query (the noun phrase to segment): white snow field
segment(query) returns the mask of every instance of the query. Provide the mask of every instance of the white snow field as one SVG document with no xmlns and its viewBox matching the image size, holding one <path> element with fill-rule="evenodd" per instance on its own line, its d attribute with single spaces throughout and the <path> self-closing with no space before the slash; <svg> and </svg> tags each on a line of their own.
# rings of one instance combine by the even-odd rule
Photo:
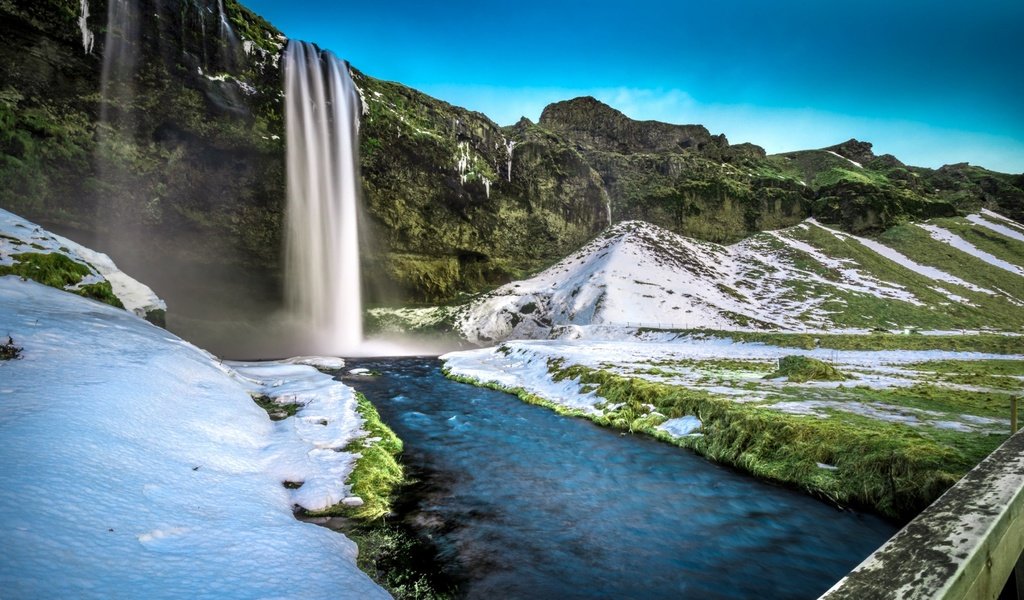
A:
<svg viewBox="0 0 1024 600">
<path fill-rule="evenodd" d="M 107 255 L 94 251 L 66 238 L 52 233 L 33 223 L 0 208 L 0 265 L 11 265 L 17 261 L 12 255 L 22 253 L 60 253 L 74 261 L 86 265 L 92 273 L 77 285 L 86 285 L 106 280 L 110 282 L 113 293 L 121 301 L 125 308 L 144 318 L 149 312 L 166 310 L 166 304 L 148 287 L 122 272 Z"/>
<path fill-rule="evenodd" d="M 795 331 L 837 330 L 835 315 L 846 310 L 852 299 L 870 297 L 900 308 L 935 311 L 954 303 L 977 307 L 979 294 L 1017 305 L 1024 299 L 971 282 L 970 270 L 953 274 L 933 264 L 925 264 L 879 242 L 841 232 L 809 219 L 791 228 L 757 234 L 730 246 L 695 240 L 638 220 L 619 223 L 575 253 L 530 279 L 509 283 L 455 310 L 454 327 L 467 339 L 480 344 L 509 339 L 541 339 L 573 335 L 577 327 L 681 329 L 771 329 Z M 1021 275 L 1024 269 L 985 253 L 939 226 L 920 224 L 936 240 L 950 245 L 972 258 Z M 876 257 L 876 272 L 852 259 L 833 256 L 820 244 L 821 232 L 846 244 L 853 242 Z M 903 324 L 880 317 L 861 316 L 862 332 L 874 327 L 901 328 Z M 908 276 L 922 276 L 934 283 L 911 289 L 899 282 L 885 279 L 901 272 Z M 437 309 L 414 316 L 390 312 L 414 328 L 418 320 L 445 318 Z M 992 225 L 1011 243 L 1024 250 L 1008 226 Z M 917 296 L 928 291 L 942 295 L 947 301 L 926 303 Z"/>
<path fill-rule="evenodd" d="M 336 451 L 360 433 L 350 391 L 310 367 L 283 363 L 228 367 L 207 353 L 128 312 L 16 277 L 0 277 L 0 335 L 23 349 L 19 358 L 0 361 L 0 488 L 0 595 L 15 598 L 385 598 L 389 596 L 355 566 L 356 545 L 338 533 L 294 519 L 293 504 L 315 507 L 348 497 L 348 490 L 337 481 L 350 471 L 354 455 Z M 296 417 L 273 423 L 249 395 L 253 389 L 306 404 Z M 311 483 L 293 491 L 281 486 L 284 479 Z M 325 423 L 315 435 L 310 420 Z"/>
</svg>

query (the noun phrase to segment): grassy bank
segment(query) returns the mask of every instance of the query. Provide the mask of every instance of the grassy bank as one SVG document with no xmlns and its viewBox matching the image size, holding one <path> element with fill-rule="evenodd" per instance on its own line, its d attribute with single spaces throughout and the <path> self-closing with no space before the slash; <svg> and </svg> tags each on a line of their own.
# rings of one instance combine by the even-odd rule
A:
<svg viewBox="0 0 1024 600">
<path fill-rule="evenodd" d="M 312 516 L 342 516 L 363 521 L 380 520 L 391 512 L 391 504 L 396 490 L 404 481 L 403 470 L 397 459 L 403 450 L 403 444 L 394 432 L 384 424 L 375 408 L 363 394 L 356 392 L 358 406 L 357 411 L 364 420 L 363 427 L 368 435 L 354 440 L 344 450 L 360 455 L 348 480 L 353 494 L 363 499 L 363 504 L 355 508 L 337 504 L 321 511 L 308 512 Z"/>
</svg>

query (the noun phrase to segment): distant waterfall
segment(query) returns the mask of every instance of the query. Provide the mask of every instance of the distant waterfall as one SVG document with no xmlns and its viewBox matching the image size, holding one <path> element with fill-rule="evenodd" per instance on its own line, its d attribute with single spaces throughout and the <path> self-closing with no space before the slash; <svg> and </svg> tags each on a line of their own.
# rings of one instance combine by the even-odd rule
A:
<svg viewBox="0 0 1024 600">
<path fill-rule="evenodd" d="M 104 46 L 101 79 L 101 122 L 110 125 L 112 118 L 112 108 L 123 118 L 128 112 L 135 95 L 134 80 L 139 51 L 137 47 L 140 35 L 139 29 L 137 0 L 109 0 L 108 5 L 108 12 Z M 131 124 L 122 123 L 122 127 Z"/>
<path fill-rule="evenodd" d="M 285 81 L 287 160 L 286 261 L 286 299 L 290 313 L 302 322 L 311 326 L 321 349 L 341 353 L 356 348 L 362 340 L 362 312 L 357 211 L 360 187 L 358 164 L 358 130 L 359 104 L 357 91 L 350 77 L 346 63 L 306 42 L 290 41 L 285 53 Z"/>
</svg>

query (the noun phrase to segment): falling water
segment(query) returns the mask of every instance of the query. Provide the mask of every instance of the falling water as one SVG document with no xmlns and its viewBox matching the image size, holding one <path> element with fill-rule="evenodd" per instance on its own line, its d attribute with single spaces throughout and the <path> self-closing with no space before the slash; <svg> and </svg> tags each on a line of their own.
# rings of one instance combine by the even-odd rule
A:
<svg viewBox="0 0 1024 600">
<path fill-rule="evenodd" d="M 354 350 L 362 340 L 362 320 L 357 213 L 360 184 L 357 153 L 359 106 L 357 92 L 345 64 L 328 51 L 321 51 L 311 44 L 294 40 L 289 42 L 285 55 L 285 85 L 287 153 L 286 272 L 287 303 L 291 316 L 311 327 L 318 350 L 339 353 Z"/>
<path fill-rule="evenodd" d="M 101 114 L 101 121 L 109 125 L 112 117 L 111 108 L 117 108 L 124 118 L 134 98 L 134 77 L 138 54 L 136 47 L 139 37 L 137 0 L 110 0 L 108 4 L 107 28 L 103 50 L 103 62 L 101 78 L 102 95 Z M 122 128 L 131 126 L 127 123 L 121 123 Z"/>
</svg>

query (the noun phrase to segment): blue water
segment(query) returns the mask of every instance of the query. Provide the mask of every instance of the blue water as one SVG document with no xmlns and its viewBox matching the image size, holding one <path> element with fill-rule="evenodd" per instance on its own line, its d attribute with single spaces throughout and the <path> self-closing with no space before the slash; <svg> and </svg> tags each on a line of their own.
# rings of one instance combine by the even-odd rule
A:
<svg viewBox="0 0 1024 600">
<path fill-rule="evenodd" d="M 754 480 L 681 449 L 640 436 L 631 436 L 522 402 L 513 396 L 446 380 L 435 359 L 382 359 L 351 361 L 349 367 L 368 367 L 384 374 L 374 378 L 349 377 L 344 380 L 364 393 L 405 443 L 404 463 L 420 481 L 401 518 L 438 546 L 442 567 L 461 582 L 460 592 L 470 598 L 816 598 L 896 531 L 893 525 L 875 517 L 838 510 L 799 493 Z"/>
</svg>

